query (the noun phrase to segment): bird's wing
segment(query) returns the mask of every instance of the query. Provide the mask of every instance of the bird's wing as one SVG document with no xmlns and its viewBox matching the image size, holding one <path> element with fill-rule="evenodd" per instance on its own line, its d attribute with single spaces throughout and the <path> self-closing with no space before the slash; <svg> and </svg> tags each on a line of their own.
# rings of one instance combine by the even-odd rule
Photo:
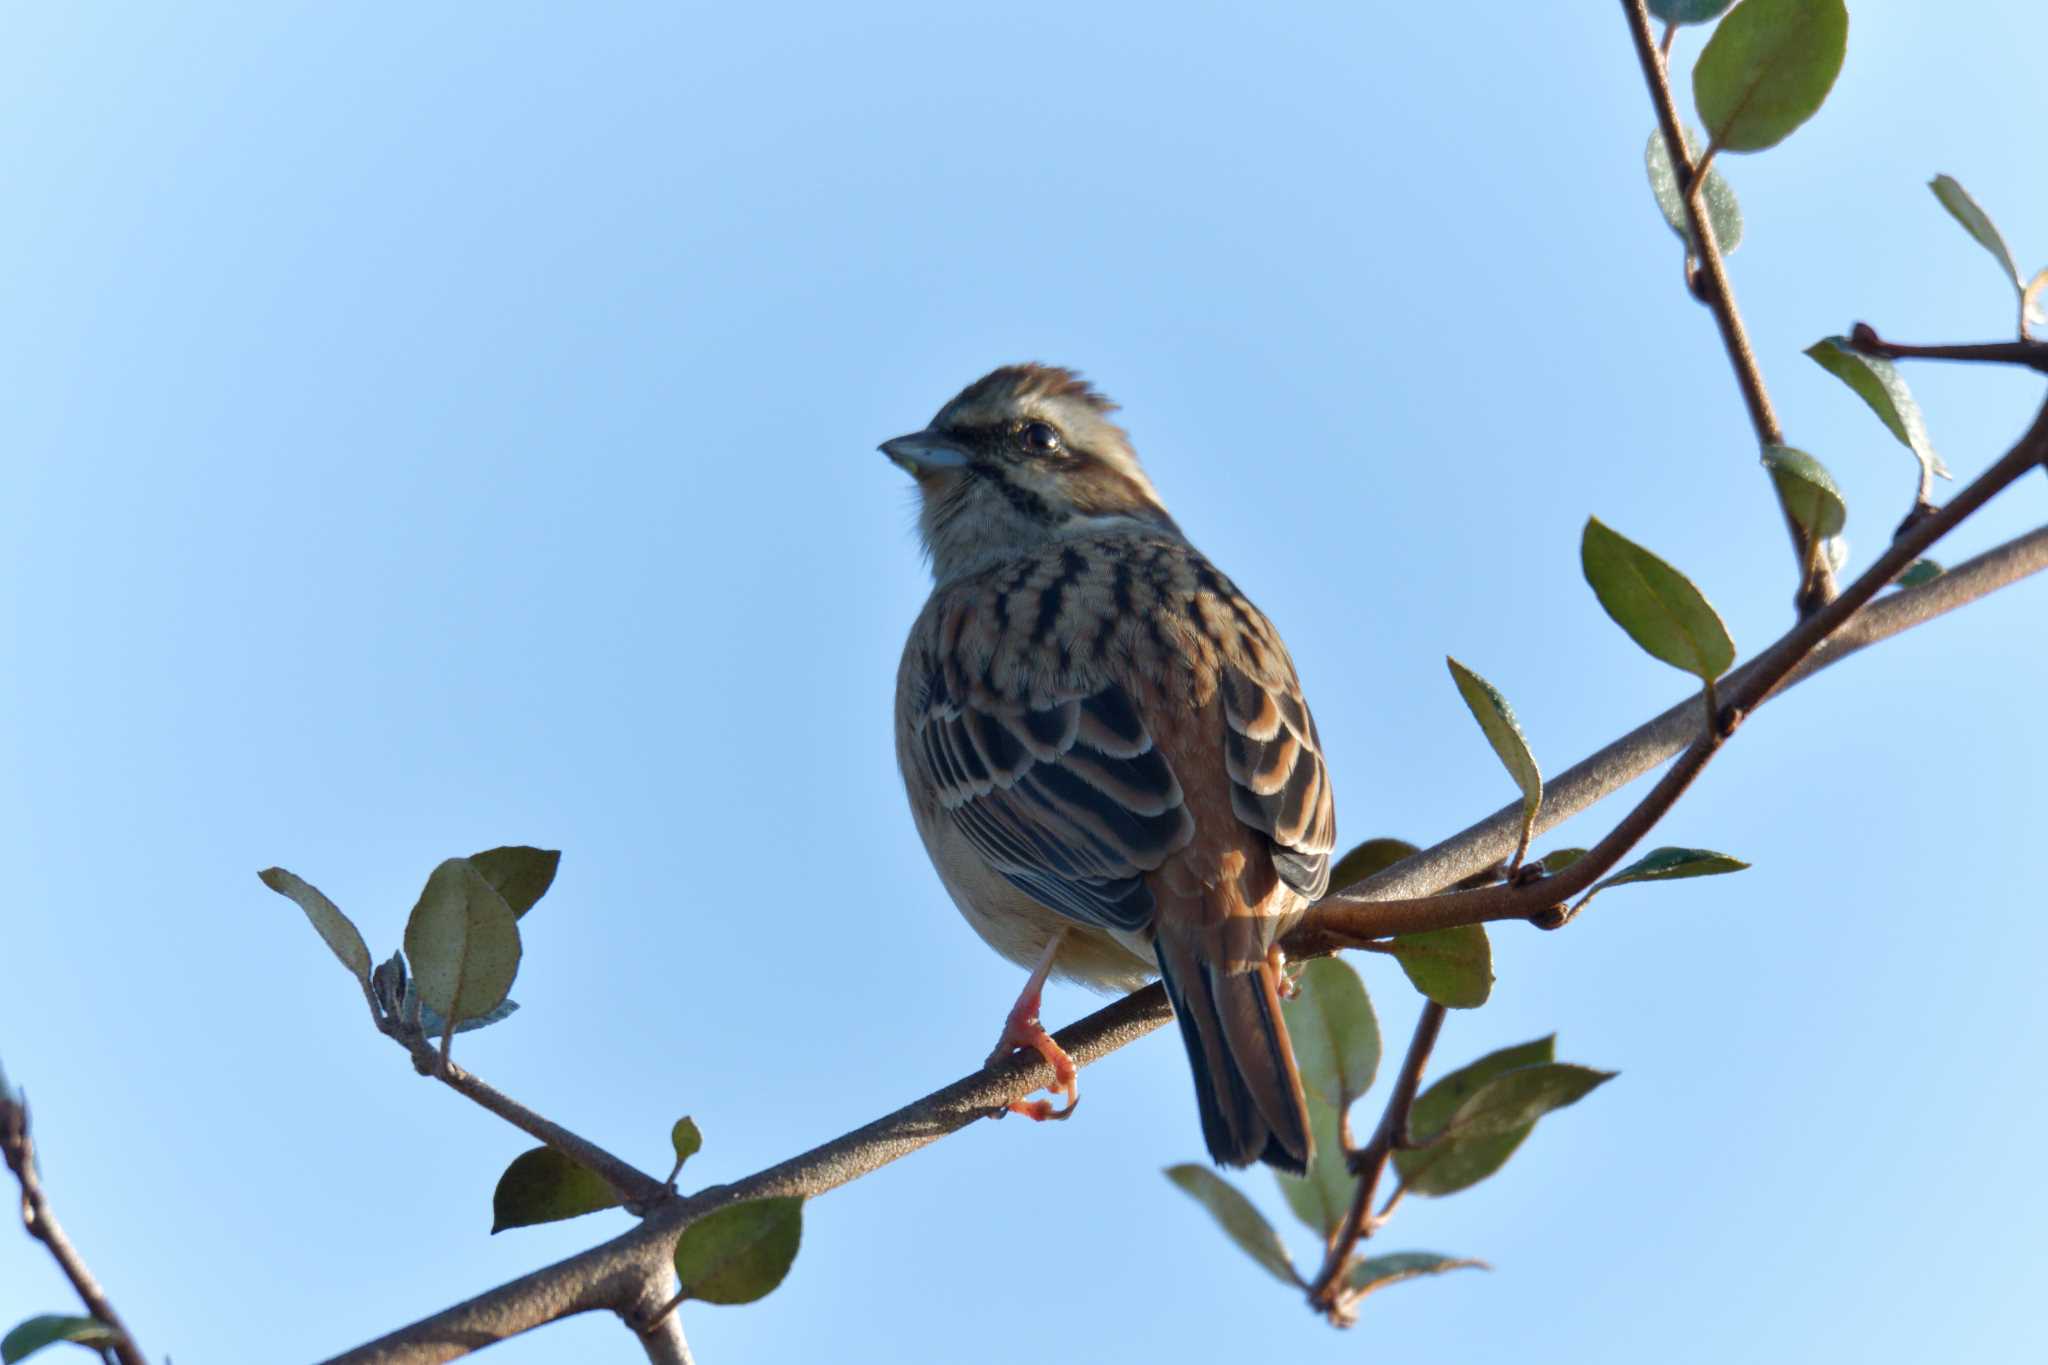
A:
<svg viewBox="0 0 2048 1365">
<path fill-rule="evenodd" d="M 1180 785 L 1127 693 L 1114 683 L 1024 700 L 1003 697 L 935 668 L 925 674 L 920 703 L 913 708 L 907 756 L 934 792 L 941 810 L 999 874 L 1040 903 L 1084 924 L 1123 930 L 1141 930 L 1153 917 L 1154 899 L 1142 877 L 1188 843 L 1195 831 Z"/>
<path fill-rule="evenodd" d="M 1227 729 L 1224 739 L 1225 762 L 1231 782 L 1231 804 L 1239 821 L 1269 838 L 1274 869 L 1281 879 L 1311 901 L 1327 890 L 1335 832 L 1333 797 L 1314 721 L 1285 652 L 1254 651 L 1250 663 L 1224 662 L 1218 684 Z"/>
</svg>

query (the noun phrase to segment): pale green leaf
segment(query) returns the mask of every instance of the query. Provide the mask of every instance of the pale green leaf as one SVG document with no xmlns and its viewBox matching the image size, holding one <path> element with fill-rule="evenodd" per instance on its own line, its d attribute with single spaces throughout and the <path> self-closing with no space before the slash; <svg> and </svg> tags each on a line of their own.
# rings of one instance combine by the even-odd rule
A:
<svg viewBox="0 0 2048 1365">
<path fill-rule="evenodd" d="M 728 1205 L 693 1221 L 682 1232 L 673 1257 L 682 1295 L 688 1298 L 716 1304 L 741 1304 L 756 1301 L 773 1291 L 785 1278 L 800 1247 L 803 1199 L 784 1195 Z"/>
<path fill-rule="evenodd" d="M 1381 1056 L 1382 1045 L 1374 1011 L 1358 972 L 1336 956 L 1306 961 L 1296 979 L 1297 995 L 1282 1002 L 1282 1010 L 1304 1087 L 1342 1111 L 1371 1087 Z"/>
<path fill-rule="evenodd" d="M 1594 891 L 1631 883 L 1673 880 L 1729 873 L 1749 868 L 1750 864 L 1712 850 L 1672 847 L 1660 847 L 1596 884 Z"/>
<path fill-rule="evenodd" d="M 1312 1091 L 1306 1095 L 1310 1131 L 1315 1149 L 1306 1174 L 1299 1176 L 1275 1169 L 1274 1174 L 1287 1204 L 1296 1217 L 1321 1236 L 1326 1237 L 1345 1219 L 1358 1182 L 1347 1168 L 1338 1111 Z"/>
<path fill-rule="evenodd" d="M 443 1017 L 459 1021 L 484 1015 L 504 1000 L 517 974 L 521 952 L 516 916 L 504 900 L 466 858 L 452 858 L 441 863 L 430 876 L 407 922 L 404 945 L 420 1000 Z"/>
<path fill-rule="evenodd" d="M 1514 1133 L 1464 1140 L 1444 1137 L 1444 1129 L 1459 1106 L 1489 1080 L 1512 1069 L 1554 1061 L 1556 1039 L 1552 1036 L 1494 1052 L 1440 1078 L 1418 1097 L 1409 1114 L 1410 1137 L 1427 1146 L 1397 1149 L 1392 1160 L 1405 1187 L 1412 1193 L 1438 1197 L 1462 1191 L 1492 1175 L 1504 1165 L 1534 1127 L 1533 1123 Z"/>
<path fill-rule="evenodd" d="M 494 1191 L 492 1232 L 568 1219 L 619 1205 L 622 1199 L 601 1177 L 551 1147 L 539 1147 L 521 1154 L 512 1161 L 501 1176 Z"/>
<path fill-rule="evenodd" d="M 1447 1138 L 1468 1140 L 1509 1135 L 1525 1128 L 1552 1111 L 1573 1104 L 1617 1074 L 1573 1064 L 1546 1062 L 1505 1071 L 1489 1079 L 1459 1105 L 1443 1132 Z"/>
<path fill-rule="evenodd" d="M 1518 853 L 1525 851 L 1536 820 L 1542 796 L 1542 776 L 1516 717 L 1506 699 L 1491 683 L 1448 655 L 1445 660 L 1459 692 L 1497 756 L 1523 793 L 1523 816 Z"/>
<path fill-rule="evenodd" d="M 1713 147 L 1739 152 L 1757 151 L 1777 144 L 1818 111 L 1840 72 L 1846 51 L 1848 15 L 1842 0 L 1744 0 L 1716 28 L 1693 67 L 1694 100 Z"/>
<path fill-rule="evenodd" d="M 1460 1268 L 1492 1269 L 1486 1262 L 1474 1259 L 1454 1258 L 1427 1252 L 1402 1252 L 1382 1255 L 1358 1260 L 1346 1268 L 1344 1282 L 1349 1288 L 1358 1291 L 1361 1298 L 1375 1291 L 1405 1280 L 1441 1274 Z"/>
<path fill-rule="evenodd" d="M 1999 262 L 2016 291 L 2024 291 L 2023 277 L 1999 230 L 1989 216 L 1957 180 L 1947 174 L 1938 174 L 1928 184 L 1937 199 L 1956 221 L 1989 253 Z"/>
<path fill-rule="evenodd" d="M 1735 656 L 1735 648 L 1719 615 L 1691 581 L 1660 558 L 1608 528 L 1596 518 L 1589 518 L 1582 540 L 1582 570 L 1605 610 L 1644 650 L 1660 660 L 1709 682 L 1727 670 Z"/>
<path fill-rule="evenodd" d="M 1935 560 L 1924 558 L 1914 561 L 1905 568 L 1894 581 L 1895 585 L 1901 588 L 1917 587 L 1933 581 L 1944 572 L 1943 566 Z"/>
<path fill-rule="evenodd" d="M 1452 1008 L 1475 1008 L 1487 1002 L 1494 979 L 1489 940 L 1483 925 L 1465 925 L 1440 930 L 1396 936 L 1386 949 L 1397 959 L 1415 988 L 1431 1000 Z"/>
<path fill-rule="evenodd" d="M 561 856 L 559 851 L 523 846 L 502 846 L 471 855 L 469 861 L 506 902 L 516 917 L 522 917 L 547 891 L 555 877 Z"/>
<path fill-rule="evenodd" d="M 1646 170 L 1657 205 L 1671 229 L 1697 253 L 1679 174 L 1670 157 L 1661 129 L 1652 131 L 1645 151 Z M 1740 207 L 1731 185 L 1716 168 L 1709 167 L 1701 188 L 1701 205 L 1723 257 L 1733 252 L 1742 240 L 1744 227 Z M 1689 155 L 1696 164 L 1702 144 L 1694 129 L 1683 129 Z"/>
<path fill-rule="evenodd" d="M 0 1339 L 0 1363 L 12 1365 L 46 1346 L 61 1342 L 73 1342 L 92 1348 L 111 1347 L 117 1338 L 107 1325 L 89 1316 L 46 1314 L 25 1319 Z"/>
<path fill-rule="evenodd" d="M 1781 502 L 1792 519 L 1811 537 L 1824 541 L 1839 536 L 1846 521 L 1846 505 L 1838 485 L 1822 463 L 1806 452 L 1791 447 L 1765 446 L 1761 459 L 1773 481 Z"/>
<path fill-rule="evenodd" d="M 1647 0 L 1647 9 L 1652 16 L 1666 23 L 1684 25 L 1695 25 L 1707 22 L 1717 17 L 1730 7 L 1734 0 Z"/>
<path fill-rule="evenodd" d="M 1844 383 L 1874 411 L 1894 437 L 1917 457 L 1926 477 L 1954 477 L 1931 444 L 1921 411 L 1896 366 L 1888 359 L 1858 352 L 1846 336 L 1827 336 L 1806 349 L 1805 354 Z"/>
<path fill-rule="evenodd" d="M 702 1147 L 702 1136 L 692 1117 L 684 1116 L 672 1126 L 672 1143 L 678 1169 Z"/>
<path fill-rule="evenodd" d="M 364 985 L 369 985 L 371 958 L 364 939 L 352 921 L 319 890 L 285 869 L 273 867 L 259 872 L 259 877 L 267 887 L 296 903 L 338 960 Z"/>
<path fill-rule="evenodd" d="M 1204 1166 L 1186 1163 L 1167 1168 L 1165 1176 L 1204 1207 L 1241 1250 L 1285 1284 L 1302 1285 L 1274 1228 L 1241 1192 Z"/>
</svg>

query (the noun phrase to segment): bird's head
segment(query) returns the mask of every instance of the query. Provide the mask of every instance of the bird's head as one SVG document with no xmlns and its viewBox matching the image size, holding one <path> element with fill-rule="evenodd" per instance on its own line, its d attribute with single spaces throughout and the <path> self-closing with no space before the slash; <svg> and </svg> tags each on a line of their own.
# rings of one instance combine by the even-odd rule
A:
<svg viewBox="0 0 2048 1365">
<path fill-rule="evenodd" d="M 942 583 L 1065 538 L 1122 531 L 1180 534 L 1121 429 L 1108 419 L 1115 405 L 1071 371 L 1028 363 L 1000 368 L 970 385 L 940 410 L 925 430 L 883 442 L 879 450 L 915 477 L 921 497 L 920 532 L 936 578 Z"/>
</svg>

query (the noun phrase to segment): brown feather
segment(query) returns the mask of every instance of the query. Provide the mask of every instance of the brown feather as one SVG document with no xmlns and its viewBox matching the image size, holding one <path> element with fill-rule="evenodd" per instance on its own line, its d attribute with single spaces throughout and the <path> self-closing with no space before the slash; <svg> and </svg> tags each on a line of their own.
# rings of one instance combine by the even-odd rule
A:
<svg viewBox="0 0 2048 1365">
<path fill-rule="evenodd" d="M 1284 644 L 1266 616 L 1177 532 L 1101 396 L 1069 371 L 1017 365 L 987 375 L 942 409 L 930 428 L 963 454 L 954 474 L 919 478 L 927 502 L 923 528 L 938 585 L 907 642 L 898 685 L 897 748 L 919 829 L 949 891 L 972 925 L 1005 956 L 1029 964 L 1056 938 L 1055 972 L 1121 990 L 1155 963 L 1172 993 L 1195 1077 L 1205 1136 L 1216 1160 L 1302 1169 L 1312 1151 L 1305 1108 L 1279 1003 L 1270 949 L 1326 885 L 1335 832 L 1332 794 L 1315 726 Z M 1016 444 L 1031 422 L 1054 422 L 1063 441 L 1042 459 Z"/>
</svg>

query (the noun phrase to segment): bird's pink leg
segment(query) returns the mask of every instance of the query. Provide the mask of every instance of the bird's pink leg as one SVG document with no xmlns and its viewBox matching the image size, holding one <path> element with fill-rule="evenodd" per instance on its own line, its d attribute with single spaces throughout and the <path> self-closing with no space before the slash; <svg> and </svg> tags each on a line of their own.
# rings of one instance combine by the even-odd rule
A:
<svg viewBox="0 0 2048 1365">
<path fill-rule="evenodd" d="M 1055 1108 L 1050 1100 L 1013 1099 L 1007 1104 L 1007 1109 L 1038 1121 L 1068 1118 L 1078 1103 L 1078 1069 L 1071 1058 L 1042 1026 L 1039 1019 L 1042 991 L 1065 931 L 1054 934 L 1009 1013 L 1002 1032 L 987 1064 L 993 1067 L 1024 1048 L 1035 1052 L 1054 1068 L 1057 1089 L 1065 1092 L 1065 1107 Z"/>
</svg>

